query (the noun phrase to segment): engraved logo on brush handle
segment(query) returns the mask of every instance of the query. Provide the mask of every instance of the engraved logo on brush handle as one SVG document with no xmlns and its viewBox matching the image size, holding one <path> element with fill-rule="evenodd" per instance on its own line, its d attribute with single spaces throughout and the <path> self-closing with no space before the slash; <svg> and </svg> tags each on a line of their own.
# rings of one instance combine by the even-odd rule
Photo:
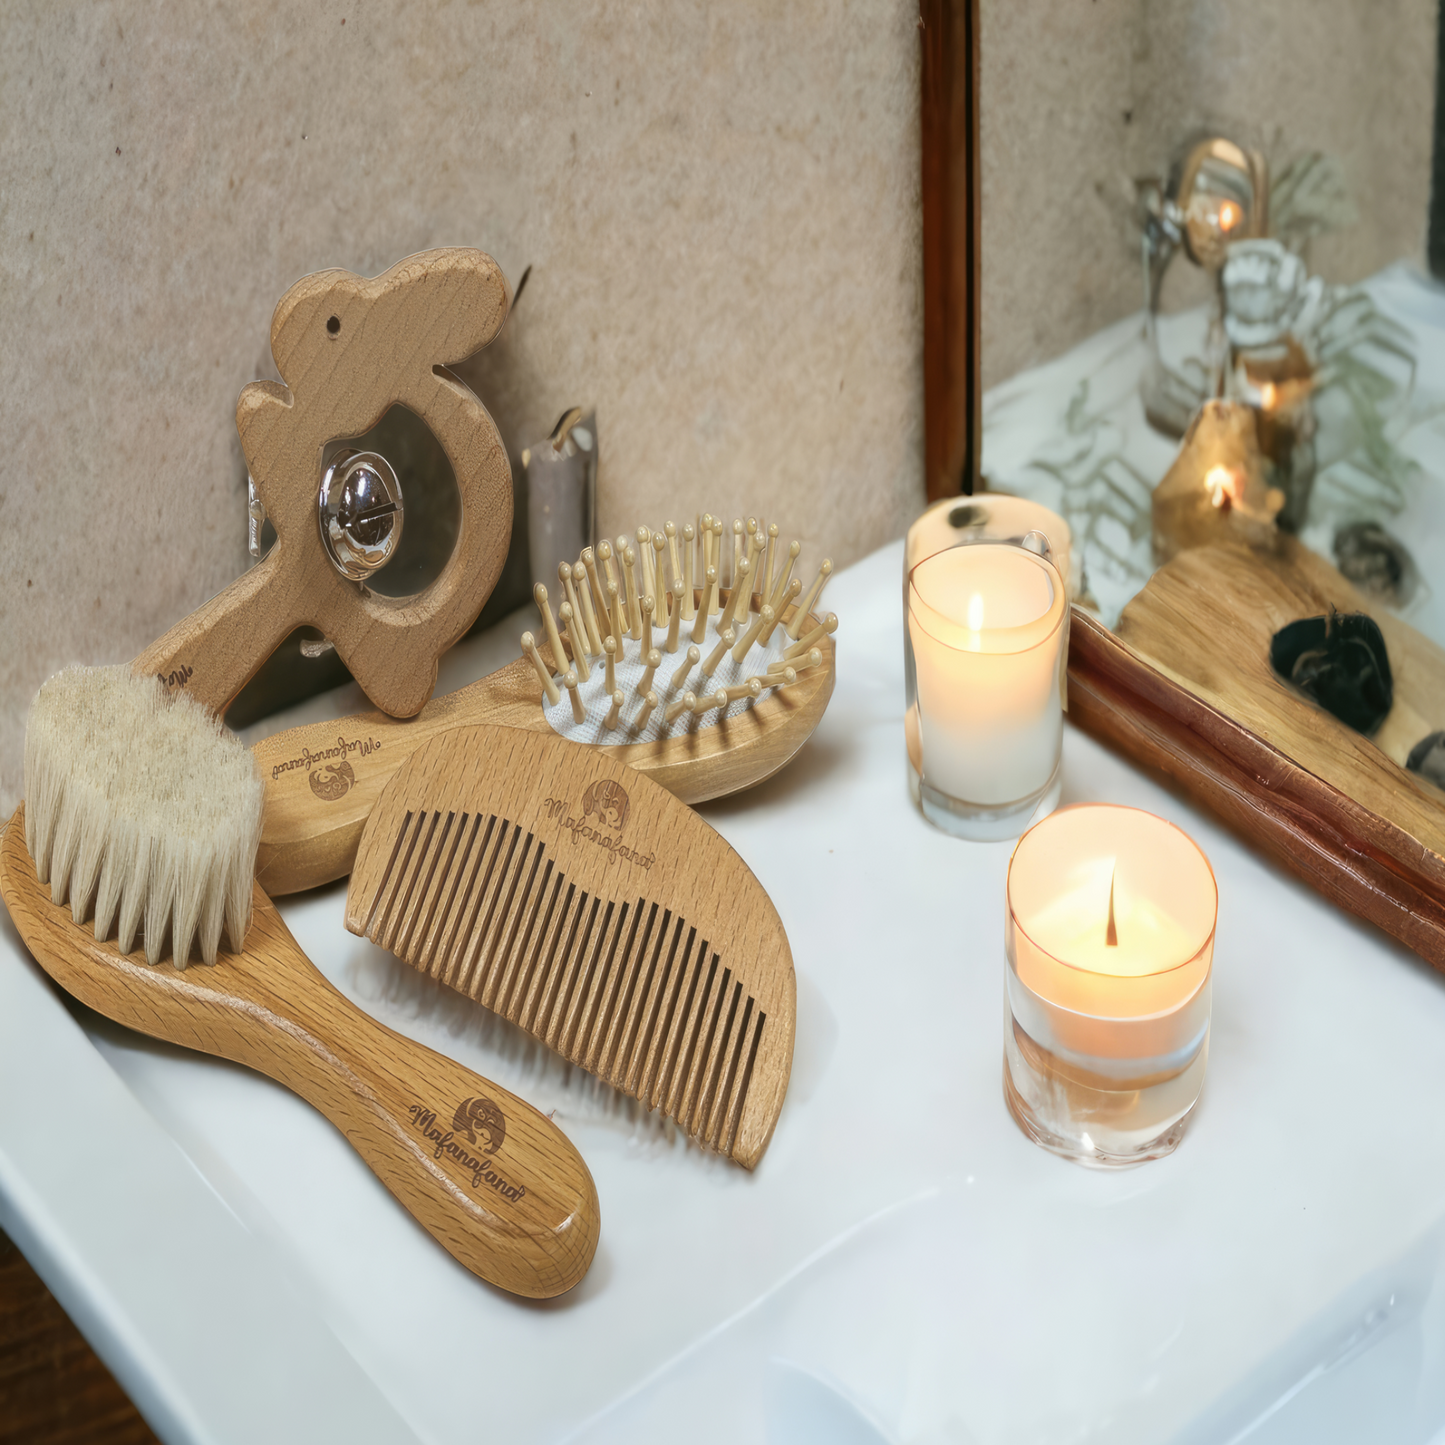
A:
<svg viewBox="0 0 1445 1445">
<path fill-rule="evenodd" d="M 194 674 L 194 670 L 190 665 L 182 664 L 181 666 L 165 674 L 155 674 L 168 690 L 185 686 Z"/>
<path fill-rule="evenodd" d="M 493 1101 L 481 1096 L 462 1100 L 455 1110 L 452 1128 L 446 1128 L 439 1120 L 435 1110 L 419 1100 L 408 1107 L 411 1123 L 426 1141 L 435 1160 L 449 1159 L 470 1175 L 473 1190 L 480 1192 L 484 1186 L 511 1203 L 526 1196 L 526 1187 L 507 1178 L 493 1156 L 503 1145 L 506 1133 L 505 1116 Z M 477 1130 L 482 1131 L 489 1143 L 478 1155 L 471 1152 L 477 1143 Z"/>
<path fill-rule="evenodd" d="M 381 749 L 383 743 L 369 735 L 350 739 L 338 735 L 336 746 L 315 752 L 306 747 L 297 756 L 272 765 L 271 780 L 276 781 L 285 773 L 298 770 L 305 771 L 312 793 L 324 801 L 336 801 L 343 797 L 356 782 L 356 774 L 352 764 L 353 757 L 358 761 Z"/>
</svg>

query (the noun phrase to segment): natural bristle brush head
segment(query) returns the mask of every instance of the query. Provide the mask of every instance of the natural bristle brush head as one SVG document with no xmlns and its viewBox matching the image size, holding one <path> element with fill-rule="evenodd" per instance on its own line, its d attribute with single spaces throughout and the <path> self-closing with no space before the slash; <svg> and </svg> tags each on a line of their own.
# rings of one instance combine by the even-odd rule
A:
<svg viewBox="0 0 1445 1445">
<path fill-rule="evenodd" d="M 169 938 L 174 965 L 184 969 L 195 941 L 206 963 L 215 963 L 223 925 L 233 951 L 240 950 L 250 919 L 255 858 L 261 834 L 264 786 L 253 755 L 201 705 L 184 694 L 169 695 L 161 680 L 124 666 L 67 668 L 43 684 L 32 704 L 24 743 L 25 841 L 40 882 L 49 883 L 54 904 L 68 903 L 77 924 L 93 912 L 95 939 L 104 940 L 115 925 L 119 950 L 128 954 L 141 931 L 148 963 L 158 963 Z"/>
</svg>

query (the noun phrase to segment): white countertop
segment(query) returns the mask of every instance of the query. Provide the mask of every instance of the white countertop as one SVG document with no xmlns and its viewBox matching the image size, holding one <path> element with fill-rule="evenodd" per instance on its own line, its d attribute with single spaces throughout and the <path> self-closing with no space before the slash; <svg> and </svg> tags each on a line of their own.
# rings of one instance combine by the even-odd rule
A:
<svg viewBox="0 0 1445 1445">
<path fill-rule="evenodd" d="M 840 617 L 837 690 L 818 732 L 789 769 L 752 792 L 700 809 L 758 874 L 787 927 L 798 973 L 797 1046 L 791 1085 L 772 1146 L 754 1175 L 705 1154 L 501 1022 L 343 930 L 341 885 L 282 902 L 287 924 L 322 971 L 370 1013 L 550 1109 L 590 1163 L 602 1203 L 602 1242 L 587 1280 L 549 1305 L 521 1302 L 475 1280 L 413 1223 L 320 1115 L 279 1087 L 240 1068 L 145 1040 L 64 1001 L 0 917 L 0 1224 L 15 1238 L 166 1441 L 462 1441 L 949 1442 L 1423 1442 L 1445 1431 L 1445 978 L 1250 853 L 1211 820 L 1072 728 L 1065 731 L 1065 799 L 1132 802 L 1179 822 L 1207 851 L 1221 887 L 1211 1057 L 1202 1105 L 1176 1155 L 1125 1173 L 1093 1173 L 1045 1154 L 1020 1135 L 1001 1099 L 1003 882 L 1011 844 L 968 844 L 934 831 L 910 803 L 904 774 L 899 542 L 834 578 L 827 601 Z M 453 663 L 443 685 L 512 654 L 508 624 Z"/>
</svg>

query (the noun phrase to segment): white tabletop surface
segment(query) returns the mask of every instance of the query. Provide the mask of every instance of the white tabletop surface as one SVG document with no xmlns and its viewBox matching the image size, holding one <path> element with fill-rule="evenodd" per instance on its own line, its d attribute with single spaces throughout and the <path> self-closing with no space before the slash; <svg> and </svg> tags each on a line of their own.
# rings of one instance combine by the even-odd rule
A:
<svg viewBox="0 0 1445 1445">
<path fill-rule="evenodd" d="M 929 827 L 907 796 L 902 731 L 900 542 L 835 577 L 827 602 L 839 615 L 837 688 L 818 732 L 788 769 L 761 788 L 700 810 L 753 867 L 784 919 L 798 972 L 797 1044 L 791 1085 L 771 1148 L 753 1175 L 703 1152 L 468 1001 L 447 993 L 342 928 L 343 886 L 282 902 L 287 923 L 320 969 L 363 1009 L 551 1110 L 590 1164 L 602 1202 L 602 1241 L 589 1276 L 569 1297 L 539 1306 L 478 1283 L 414 1224 L 321 1116 L 279 1087 L 240 1068 L 143 1039 L 65 1002 L 0 915 L 0 1218 L 166 1441 L 513 1441 L 894 1442 L 1422 1442 L 1445 1434 L 1445 981 L 1374 929 L 1343 915 L 1243 847 L 1213 821 L 1074 729 L 1065 732 L 1065 798 L 1139 804 L 1180 823 L 1209 854 L 1221 887 L 1210 1068 L 1199 1112 L 1176 1155 L 1128 1172 L 1094 1173 L 1045 1154 L 1020 1135 L 1001 1099 L 1003 882 L 1011 845 L 958 842 Z M 446 686 L 511 654 L 511 625 L 449 662 Z"/>
</svg>

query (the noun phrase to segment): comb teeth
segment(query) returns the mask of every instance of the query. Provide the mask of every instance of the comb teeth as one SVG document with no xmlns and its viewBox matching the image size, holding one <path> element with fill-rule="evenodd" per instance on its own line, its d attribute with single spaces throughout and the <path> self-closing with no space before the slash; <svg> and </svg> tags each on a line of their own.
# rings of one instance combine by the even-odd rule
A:
<svg viewBox="0 0 1445 1445">
<path fill-rule="evenodd" d="M 690 1136 L 721 1153 L 732 1155 L 767 1017 L 711 944 L 680 916 L 642 897 L 624 902 L 590 893 L 569 880 L 538 838 L 495 814 L 407 810 L 401 821 L 365 927 L 366 936 L 410 965 L 504 1016 L 572 1062 L 676 1121 Z"/>
</svg>

